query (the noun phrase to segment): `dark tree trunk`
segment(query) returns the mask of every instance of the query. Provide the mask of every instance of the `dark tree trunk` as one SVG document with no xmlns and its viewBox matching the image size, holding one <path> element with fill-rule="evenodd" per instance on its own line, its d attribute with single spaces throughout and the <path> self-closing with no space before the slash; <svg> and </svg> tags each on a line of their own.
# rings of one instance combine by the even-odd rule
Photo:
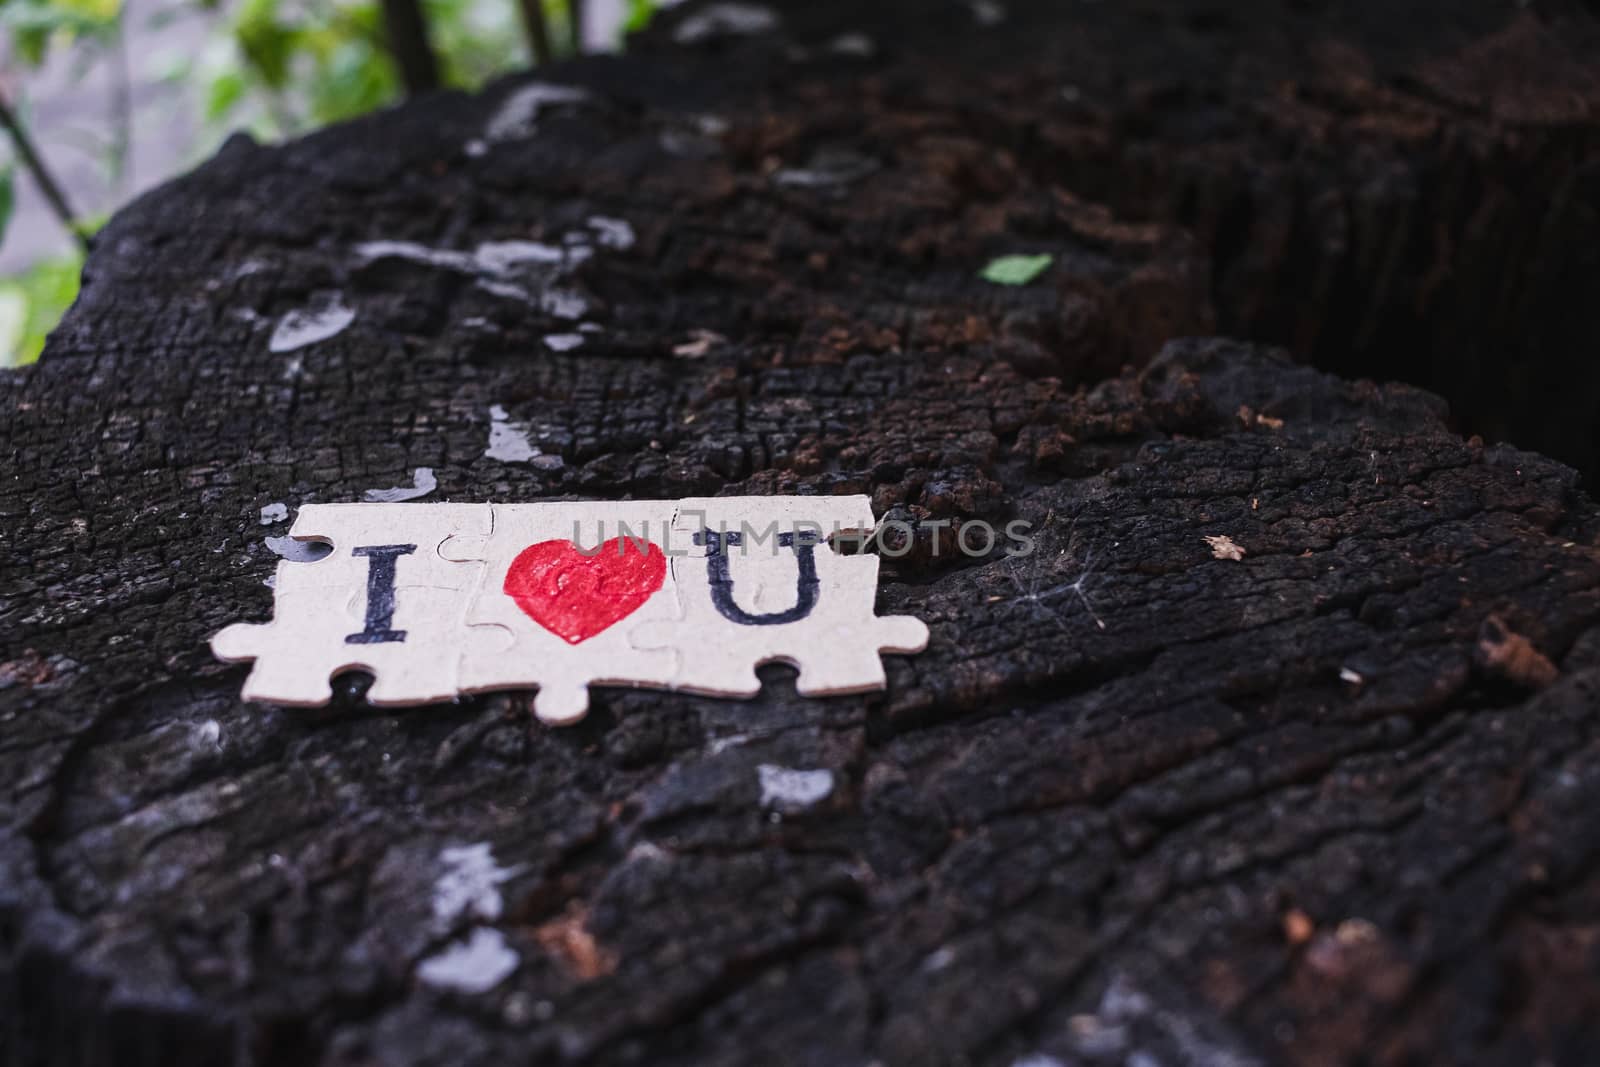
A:
<svg viewBox="0 0 1600 1067">
<path fill-rule="evenodd" d="M 548 27 L 543 8 L 542 0 L 518 0 L 519 12 L 530 52 L 535 65 L 544 66 L 551 62 L 553 56 Z"/>
<path fill-rule="evenodd" d="M 1047 1064 L 1589 1063 L 1600 1039 L 1595 933 L 1600 896 L 1600 513 L 1568 466 L 1508 445 L 1461 438 L 1432 393 L 1338 378 L 1250 340 L 1276 336 L 1322 364 L 1417 376 L 1532 419 L 1505 383 L 1531 370 L 1571 375 L 1549 421 L 1571 416 L 1597 371 L 1570 358 L 1595 339 L 1594 234 L 1595 21 L 1580 9 L 1388 5 L 926 4 L 827 4 L 783 9 L 777 25 L 717 6 L 672 10 L 625 58 L 587 59 L 474 96 L 437 95 L 273 149 L 235 139 L 209 164 L 119 212 L 97 240 L 80 298 L 36 367 L 0 376 L 0 516 L 0 1062 L 15 1064 Z M 929 651 L 890 659 L 887 693 L 806 701 L 779 667 L 749 703 L 602 689 L 581 726 L 541 728 L 520 693 L 400 711 L 369 708 L 354 679 L 320 712 L 241 705 L 242 668 L 215 663 L 204 642 L 225 623 L 269 618 L 277 511 L 410 483 L 423 466 L 452 501 L 868 491 L 883 514 L 1035 524 L 1035 554 L 975 561 L 927 546 L 885 565 L 879 609 L 928 621 Z M 479 993 L 439 988 L 440 956 L 473 943 L 516 968 Z M 827 795 L 806 807 L 763 796 L 771 767 L 827 772 Z M 1020 287 L 979 278 L 994 256 L 1049 253 L 1048 270 Z M 488 454 L 494 424 L 543 453 L 519 463 Z M 514 260 L 512 240 L 569 249 L 568 264 Z M 448 891 L 476 863 L 477 893 Z M 1429 375 L 1448 360 L 1466 385 Z"/>
<path fill-rule="evenodd" d="M 408 95 L 414 95 L 436 89 L 439 85 L 438 63 L 429 38 L 427 19 L 418 0 L 383 0 L 385 30 L 391 53 L 399 70 Z"/>
<path fill-rule="evenodd" d="M 585 5 L 584 0 L 567 0 L 569 42 L 570 50 L 575 55 L 583 54 L 585 48 L 584 32 L 585 14 Z"/>
</svg>

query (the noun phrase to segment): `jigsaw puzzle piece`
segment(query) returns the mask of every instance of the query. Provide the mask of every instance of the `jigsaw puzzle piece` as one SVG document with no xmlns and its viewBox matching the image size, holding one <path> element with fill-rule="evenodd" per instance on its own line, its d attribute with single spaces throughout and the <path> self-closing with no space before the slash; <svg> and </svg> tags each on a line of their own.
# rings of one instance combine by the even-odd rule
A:
<svg viewBox="0 0 1600 1067">
<path fill-rule="evenodd" d="M 468 610 L 468 632 L 458 675 L 464 692 L 537 686 L 534 714 L 552 726 L 576 722 L 587 713 L 590 685 L 671 688 L 678 673 L 681 652 L 674 647 L 637 648 L 628 637 L 632 625 L 670 623 L 678 613 L 669 559 L 675 501 L 495 504 L 479 589 Z"/>
<path fill-rule="evenodd" d="M 455 698 L 466 611 L 481 565 L 445 560 L 438 547 L 451 537 L 488 536 L 492 517 L 488 504 L 326 504 L 301 508 L 289 536 L 332 544 L 330 555 L 313 562 L 280 561 L 276 572 L 274 617 L 269 623 L 230 625 L 212 638 L 211 648 L 224 661 L 256 661 L 243 689 L 244 699 L 303 706 L 318 706 L 331 700 L 330 678 L 346 670 L 365 669 L 375 677 L 367 698 L 375 705 L 403 705 Z"/>
<path fill-rule="evenodd" d="M 874 615 L 879 561 L 874 554 L 845 555 L 834 551 L 825 539 L 836 531 L 872 528 L 870 500 L 864 496 L 802 498 L 700 498 L 681 501 L 674 525 L 674 542 L 697 542 L 688 557 L 674 559 L 674 581 L 681 609 L 670 636 L 659 624 L 639 627 L 635 642 L 643 647 L 662 642 L 680 650 L 680 666 L 673 687 L 714 695 L 748 697 L 760 692 L 755 667 L 768 662 L 785 662 L 798 668 L 797 691 L 806 696 L 874 690 L 886 684 L 880 653 L 921 651 L 929 635 L 922 621 L 903 616 L 881 618 Z"/>
</svg>

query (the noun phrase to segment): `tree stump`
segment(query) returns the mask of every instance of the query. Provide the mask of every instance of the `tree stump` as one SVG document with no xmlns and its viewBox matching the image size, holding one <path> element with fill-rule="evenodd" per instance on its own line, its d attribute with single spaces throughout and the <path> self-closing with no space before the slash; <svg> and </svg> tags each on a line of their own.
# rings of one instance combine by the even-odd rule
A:
<svg viewBox="0 0 1600 1067">
<path fill-rule="evenodd" d="M 0 492 L 0 1061 L 11 1064 L 1098 1064 L 1587 1063 L 1600 1036 L 1595 947 L 1600 925 L 1600 512 L 1561 462 L 1458 434 L 1430 392 L 1340 378 L 1255 342 L 1282 339 L 1322 365 L 1394 377 L 1456 359 L 1470 400 L 1518 372 L 1495 342 L 1519 331 L 1541 374 L 1594 340 L 1595 198 L 1595 20 L 1584 13 L 1451 3 L 1429 11 L 1254 2 L 1171 13 L 1150 6 L 981 3 L 674 9 L 625 57 L 582 60 L 472 96 L 442 93 L 272 149 L 236 138 L 212 161 L 121 211 L 97 239 L 81 297 L 35 367 L 0 377 L 7 468 Z M 1033 555 L 971 559 L 924 541 L 885 565 L 878 610 L 927 620 L 930 649 L 890 660 L 885 694 L 806 700 L 777 666 L 748 703 L 601 688 L 580 726 L 539 727 L 520 693 L 400 711 L 369 708 L 353 678 L 324 711 L 241 704 L 243 668 L 214 662 L 205 640 L 226 623 L 269 618 L 276 539 L 298 506 L 428 483 L 427 500 L 490 501 L 870 492 L 881 515 L 1035 525 Z M 1029 285 L 985 282 L 985 264 L 1013 252 L 1053 257 Z M 1570 362 L 1564 415 L 1593 404 L 1594 368 Z M 823 784 L 800 804 L 762 785 L 788 770 Z M 1549 438 L 1592 442 L 1592 422 Z"/>
</svg>

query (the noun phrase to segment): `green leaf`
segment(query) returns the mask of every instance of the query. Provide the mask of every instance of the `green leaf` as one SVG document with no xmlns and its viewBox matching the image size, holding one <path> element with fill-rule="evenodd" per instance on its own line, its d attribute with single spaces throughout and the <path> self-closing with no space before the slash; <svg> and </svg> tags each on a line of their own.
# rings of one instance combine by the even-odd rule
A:
<svg viewBox="0 0 1600 1067">
<path fill-rule="evenodd" d="M 246 92 L 247 86 L 245 78 L 237 69 L 223 71 L 211 83 L 208 90 L 204 111 L 206 121 L 214 123 L 222 119 L 236 107 Z"/>
<path fill-rule="evenodd" d="M 653 0 L 627 0 L 624 20 L 622 29 L 624 35 L 642 30 L 651 22 L 658 10 L 658 4 Z"/>
<path fill-rule="evenodd" d="M 234 23 L 233 32 L 240 51 L 267 86 L 275 90 L 283 88 L 287 82 L 291 57 L 300 41 L 297 28 L 278 21 L 276 0 L 248 0 L 239 11 Z"/>
<path fill-rule="evenodd" d="M 78 294 L 82 262 L 81 256 L 75 255 L 39 262 L 20 273 L 0 280 L 0 366 L 18 366 L 36 361 L 42 350 L 46 336 L 53 330 Z"/>
<path fill-rule="evenodd" d="M 431 38 L 441 64 L 441 79 L 446 86 L 461 88 L 476 88 L 492 77 L 525 64 L 523 39 L 516 3 L 463 3 L 459 0 L 423 0 Z"/>
<path fill-rule="evenodd" d="M 42 64 L 51 33 L 48 29 L 40 27 L 17 27 L 13 32 L 13 40 L 20 56 L 29 67 L 37 67 Z"/>
<path fill-rule="evenodd" d="M 1049 254 L 1032 255 L 1006 255 L 994 259 L 982 270 L 981 277 L 988 282 L 1005 285 L 1024 285 L 1034 280 L 1052 264 L 1053 256 Z"/>
<path fill-rule="evenodd" d="M 393 101 L 398 95 L 399 88 L 393 67 L 386 53 L 363 40 L 329 37 L 323 41 L 326 48 L 305 88 L 309 94 L 313 118 L 319 123 L 328 123 L 363 114 Z"/>
<path fill-rule="evenodd" d="M 81 215 L 74 221 L 74 228 L 80 233 L 86 236 L 93 236 L 109 222 L 111 215 L 109 211 L 104 211 L 100 213 Z"/>
</svg>

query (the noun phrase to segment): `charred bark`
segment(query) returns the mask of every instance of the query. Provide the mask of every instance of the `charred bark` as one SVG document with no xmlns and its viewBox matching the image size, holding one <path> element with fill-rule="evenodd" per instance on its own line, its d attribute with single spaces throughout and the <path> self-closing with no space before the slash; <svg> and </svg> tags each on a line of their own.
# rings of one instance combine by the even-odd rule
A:
<svg viewBox="0 0 1600 1067">
<path fill-rule="evenodd" d="M 626 59 L 590 58 L 474 96 L 440 94 L 273 149 L 235 139 L 211 162 L 120 212 L 97 239 L 81 297 L 36 367 L 0 376 L 5 475 L 0 494 L 0 1061 L 11 1063 L 1018 1063 L 1586 1063 L 1599 1036 L 1592 930 L 1600 898 L 1600 513 L 1570 468 L 1534 453 L 1457 435 L 1437 397 L 1407 385 L 1345 381 L 1254 343 L 1206 336 L 1285 314 L 1309 354 L 1382 352 L 1402 366 L 1439 358 L 1424 336 L 1375 325 L 1361 349 L 1331 280 L 1285 311 L 1283 264 L 1332 253 L 1267 241 L 1269 203 L 1291 235 L 1303 196 L 1387 197 L 1369 182 L 1397 160 L 1451 168 L 1452 136 L 1396 142 L 1391 128 L 1438 91 L 1373 75 L 1368 101 L 1264 88 L 1320 41 L 1355 67 L 1508 47 L 1563 54 L 1593 33 L 1588 17 L 1464 9 L 1409 37 L 1375 4 L 1368 24 L 1298 4 L 1214 24 L 1131 5 L 969 7 L 924 14 L 809 5 L 762 27 L 692 7 L 667 15 Z M 973 560 L 928 544 L 885 567 L 879 610 L 927 619 L 934 641 L 921 657 L 891 657 L 886 694 L 804 701 L 779 667 L 750 703 L 601 689 L 583 725 L 545 730 L 517 694 L 397 712 L 366 707 L 352 678 L 329 710 L 306 712 L 240 704 L 241 669 L 214 662 L 204 641 L 225 623 L 269 617 L 279 511 L 409 483 L 426 466 L 451 501 L 858 491 L 903 517 L 1034 523 L 1034 554 Z M 1434 101 L 1450 122 L 1515 147 L 1567 137 L 1571 161 L 1539 171 L 1574 197 L 1519 209 L 1587 226 L 1576 196 L 1584 118 L 1555 133 Z M 441 990 L 423 966 L 484 933 L 516 968 L 483 992 Z M 828 773 L 827 795 L 806 807 L 762 791 L 772 767 Z M 1277 174 L 1288 190 L 1226 210 L 1206 205 L 1238 172 Z M 985 263 L 1010 253 L 1050 254 L 1051 267 L 1023 287 L 982 281 Z M 1420 293 L 1409 253 L 1366 250 L 1388 266 L 1385 302 Z M 1328 110 L 1295 139 L 1273 125 L 1283 102 Z M 1482 238 L 1461 206 L 1437 211 L 1458 249 Z M 1214 90 L 1143 88 L 1165 54 L 1168 77 Z M 1527 93 L 1565 76 L 1547 60 Z M 1341 143 L 1373 129 L 1368 157 Z M 489 449 L 496 427 L 527 447 Z"/>
</svg>

